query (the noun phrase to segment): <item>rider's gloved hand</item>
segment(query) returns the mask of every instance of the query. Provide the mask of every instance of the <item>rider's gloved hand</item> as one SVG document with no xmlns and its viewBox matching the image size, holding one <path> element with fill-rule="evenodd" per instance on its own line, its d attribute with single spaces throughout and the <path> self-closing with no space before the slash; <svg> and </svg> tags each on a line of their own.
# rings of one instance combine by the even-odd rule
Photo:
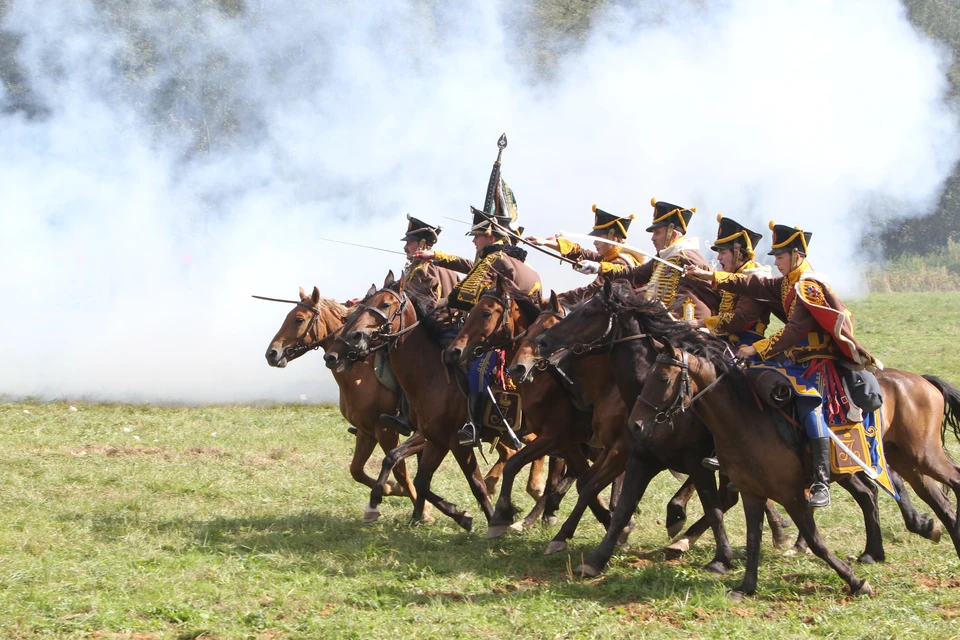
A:
<svg viewBox="0 0 960 640">
<path fill-rule="evenodd" d="M 600 263 L 587 260 L 582 260 L 575 265 L 574 268 L 578 272 L 590 275 L 598 274 L 600 270 Z"/>
</svg>

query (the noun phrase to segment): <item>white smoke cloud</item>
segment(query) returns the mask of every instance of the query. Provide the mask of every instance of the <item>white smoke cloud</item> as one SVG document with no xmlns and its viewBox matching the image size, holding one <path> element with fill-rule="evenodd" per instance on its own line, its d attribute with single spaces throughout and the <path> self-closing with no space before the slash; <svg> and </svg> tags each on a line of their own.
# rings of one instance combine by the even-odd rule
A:
<svg viewBox="0 0 960 640">
<path fill-rule="evenodd" d="M 547 81 L 523 61 L 531 59 L 505 13 L 522 11 L 510 3 L 379 3 L 253 2 L 235 16 L 194 0 L 142 2 L 12 0 L 1 27 L 21 38 L 16 61 L 41 112 L 35 118 L 9 108 L 1 114 L 0 183 L 5 202 L 0 213 L 1 395 L 189 402 L 335 399 L 336 388 L 317 355 L 309 354 L 282 371 L 268 368 L 262 354 L 288 309 L 248 298 L 251 293 L 291 298 L 300 285 L 340 299 L 358 296 L 403 258 L 322 243 L 321 236 L 398 249 L 407 211 L 444 226 L 440 248 L 472 256 L 466 228 L 443 217 L 468 220 L 468 204 L 481 205 L 498 135 L 508 132 L 503 174 L 516 191 L 526 232 L 589 231 L 593 202 L 612 212 L 638 214 L 630 241 L 645 248 L 650 196 L 698 208 L 691 235 L 712 239 L 717 211 L 765 232 L 770 218 L 813 230 L 812 261 L 848 294 L 858 290 L 857 251 L 872 206 L 907 217 L 929 211 L 959 154 L 957 116 L 946 101 L 946 53 L 911 27 L 899 2 L 749 0 L 679 3 L 652 11 L 642 3 L 612 3 L 596 17 L 585 44 L 567 48 Z M 548 289 L 583 285 L 585 278 L 537 254 L 530 255 Z M 13 95 L 2 94 L 0 108 L 13 105 Z"/>
</svg>

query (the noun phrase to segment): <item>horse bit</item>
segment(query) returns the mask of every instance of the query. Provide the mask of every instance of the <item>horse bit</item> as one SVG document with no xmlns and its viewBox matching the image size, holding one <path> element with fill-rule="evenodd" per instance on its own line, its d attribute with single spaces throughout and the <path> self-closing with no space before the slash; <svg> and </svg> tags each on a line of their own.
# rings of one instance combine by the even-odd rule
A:
<svg viewBox="0 0 960 640">
<path fill-rule="evenodd" d="M 398 293 L 389 288 L 383 288 L 376 293 L 388 293 L 396 299 L 398 304 L 392 315 L 388 317 L 386 313 L 375 307 L 365 304 L 358 306 L 352 315 L 349 326 L 345 324 L 337 334 L 336 339 L 352 348 L 345 356 L 350 362 L 356 362 L 367 357 L 371 353 L 390 345 L 399 337 L 419 325 L 419 320 L 404 329 L 402 314 L 406 309 L 409 300 L 406 293 Z M 370 334 L 369 339 L 374 340 L 382 339 L 383 341 L 377 346 L 360 350 L 355 349 L 353 344 L 343 337 L 364 312 L 368 312 L 380 317 L 383 321 L 378 328 L 374 329 Z M 399 315 L 401 325 L 397 332 L 392 332 L 392 325 Z"/>
</svg>

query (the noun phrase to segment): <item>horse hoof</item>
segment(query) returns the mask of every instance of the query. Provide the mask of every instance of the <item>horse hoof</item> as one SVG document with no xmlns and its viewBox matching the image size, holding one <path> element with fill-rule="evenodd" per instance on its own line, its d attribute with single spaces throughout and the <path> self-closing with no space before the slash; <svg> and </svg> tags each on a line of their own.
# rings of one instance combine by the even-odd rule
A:
<svg viewBox="0 0 960 640">
<path fill-rule="evenodd" d="M 737 590 L 733 590 L 728 593 L 728 597 L 734 602 L 742 602 L 746 598 L 746 594 L 744 592 Z"/>
<path fill-rule="evenodd" d="M 667 527 L 667 533 L 669 538 L 672 539 L 678 535 L 679 535 L 682 530 L 685 523 L 685 519 Z"/>
<path fill-rule="evenodd" d="M 861 596 L 872 597 L 873 593 L 872 588 L 868 581 L 864 580 L 860 588 L 852 593 L 853 596 Z"/>
<path fill-rule="evenodd" d="M 567 548 L 567 541 L 561 541 L 555 540 L 550 542 L 544 554 L 545 555 L 550 555 L 561 552 L 565 551 Z"/>
<path fill-rule="evenodd" d="M 618 544 L 622 545 L 626 544 L 632 531 L 632 527 L 627 526 L 621 532 L 618 537 Z"/>
<path fill-rule="evenodd" d="M 940 542 L 942 535 L 942 531 L 941 527 L 939 523 L 935 523 L 934 527 L 929 536 L 929 540 L 936 544 Z"/>
<path fill-rule="evenodd" d="M 588 564 L 581 564 L 573 569 L 574 574 L 578 575 L 579 577 L 591 579 L 599 576 L 601 572 L 596 568 Z"/>
<path fill-rule="evenodd" d="M 469 513 L 464 513 L 459 522 L 460 526 L 469 532 L 472 531 L 473 518 Z"/>
<path fill-rule="evenodd" d="M 784 538 L 774 539 L 773 544 L 775 549 L 780 550 L 784 550 L 789 548 L 792 546 L 793 540 L 791 537 L 782 537 Z"/>
<path fill-rule="evenodd" d="M 433 516 L 427 514 L 423 514 L 419 521 L 421 524 L 428 525 L 433 525 L 436 521 Z"/>
<path fill-rule="evenodd" d="M 521 532 L 525 529 L 523 521 L 519 521 L 509 525 L 508 529 L 513 532 Z"/>
<path fill-rule="evenodd" d="M 495 525 L 493 526 L 488 526 L 487 532 L 485 536 L 486 539 L 494 539 L 503 536 L 510 529 L 509 525 Z"/>
<path fill-rule="evenodd" d="M 664 548 L 664 552 L 670 552 L 679 554 L 686 553 L 691 548 L 691 541 L 687 538 L 682 538 L 674 542 Z"/>
<path fill-rule="evenodd" d="M 552 527 L 557 525 L 559 521 L 557 516 L 550 516 L 543 519 L 543 525 L 547 527 Z"/>
<path fill-rule="evenodd" d="M 877 561 L 871 554 L 865 553 L 855 559 L 857 563 L 868 565 L 876 564 Z"/>
<path fill-rule="evenodd" d="M 362 520 L 363 524 L 371 524 L 375 522 L 380 518 L 381 514 L 377 508 L 371 507 L 369 505 L 365 508 Z"/>
<path fill-rule="evenodd" d="M 727 567 L 720 561 L 714 561 L 704 566 L 704 570 L 709 573 L 717 574 L 722 576 L 727 574 Z"/>
</svg>

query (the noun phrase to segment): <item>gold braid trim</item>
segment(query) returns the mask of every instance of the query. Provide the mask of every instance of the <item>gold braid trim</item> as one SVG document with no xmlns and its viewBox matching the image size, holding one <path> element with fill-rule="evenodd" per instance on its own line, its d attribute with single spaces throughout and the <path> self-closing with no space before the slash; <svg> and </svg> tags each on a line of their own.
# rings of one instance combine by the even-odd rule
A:
<svg viewBox="0 0 960 640">
<path fill-rule="evenodd" d="M 459 285 L 457 289 L 457 298 L 460 302 L 468 304 L 472 306 L 476 304 L 484 290 L 490 286 L 490 282 L 487 276 L 491 269 L 493 264 L 503 253 L 499 251 L 495 251 L 487 255 L 483 260 L 476 264 L 470 272 Z"/>
<path fill-rule="evenodd" d="M 657 262 L 653 269 L 653 273 L 646 288 L 646 294 L 648 299 L 653 300 L 658 300 L 668 307 L 672 305 L 676 297 L 682 272 L 674 269 L 670 269 L 663 263 Z M 668 259 L 666 261 L 681 267 L 681 256 L 676 256 Z"/>
<path fill-rule="evenodd" d="M 434 251 L 434 261 L 438 263 L 449 263 L 458 260 L 459 258 L 458 256 L 439 251 Z"/>
<path fill-rule="evenodd" d="M 626 265 L 618 263 L 608 262 L 600 262 L 599 274 L 608 277 L 612 276 L 615 277 L 623 273 L 629 269 Z"/>
</svg>

